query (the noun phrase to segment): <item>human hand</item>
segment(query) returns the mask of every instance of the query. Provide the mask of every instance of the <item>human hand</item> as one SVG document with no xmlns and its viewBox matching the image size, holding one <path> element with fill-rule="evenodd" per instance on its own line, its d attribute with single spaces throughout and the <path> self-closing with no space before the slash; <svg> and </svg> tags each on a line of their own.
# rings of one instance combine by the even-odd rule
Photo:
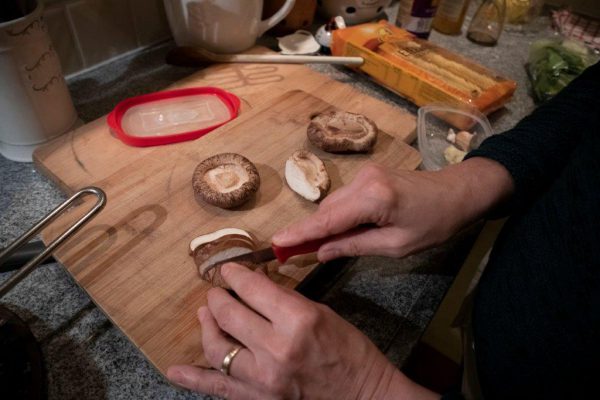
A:
<svg viewBox="0 0 600 400">
<path fill-rule="evenodd" d="M 444 242 L 461 229 L 478 219 L 487 211 L 506 198 L 513 189 L 512 179 L 507 171 L 499 163 L 483 158 L 473 158 L 440 171 L 393 171 L 375 164 L 369 164 L 362 168 L 351 183 L 335 191 L 324 199 L 315 213 L 275 234 L 272 240 L 275 245 L 286 247 L 329 236 L 340 235 L 320 247 L 317 256 L 322 263 L 343 256 L 376 255 L 400 257 Z M 376 228 L 348 232 L 362 224 L 374 224 Z"/>
<path fill-rule="evenodd" d="M 243 346 L 230 364 L 230 377 L 217 371 L 189 366 L 174 366 L 169 368 L 167 375 L 176 384 L 196 391 L 230 399 L 351 399 L 402 398 L 418 399 L 436 398 L 435 394 L 413 383 L 391 364 L 366 336 L 325 306 L 308 300 L 295 291 L 278 286 L 264 275 L 236 264 L 226 264 L 221 267 L 221 275 L 243 302 L 238 301 L 222 288 L 212 288 L 208 294 L 208 307 L 201 307 L 198 314 L 202 327 L 202 343 L 205 356 L 213 368 L 220 369 L 226 355 L 239 344 Z"/>
</svg>

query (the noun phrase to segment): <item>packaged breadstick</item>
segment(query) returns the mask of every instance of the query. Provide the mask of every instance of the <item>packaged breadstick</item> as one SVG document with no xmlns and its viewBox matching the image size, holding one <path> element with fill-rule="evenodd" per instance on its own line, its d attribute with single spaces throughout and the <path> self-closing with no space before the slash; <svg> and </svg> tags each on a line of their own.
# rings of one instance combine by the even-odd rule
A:
<svg viewBox="0 0 600 400">
<path fill-rule="evenodd" d="M 379 83 L 420 106 L 433 103 L 442 103 L 450 105 L 472 107 L 486 114 L 502 107 L 512 96 L 516 87 L 516 82 L 500 76 L 491 70 L 452 52 L 435 45 L 425 40 L 418 39 L 410 33 L 385 21 L 369 23 L 333 31 L 332 54 L 338 56 L 355 56 L 364 57 L 365 63 L 357 68 L 367 74 Z M 457 129 L 468 129 L 472 119 L 463 120 L 455 118 L 451 122 Z"/>
</svg>

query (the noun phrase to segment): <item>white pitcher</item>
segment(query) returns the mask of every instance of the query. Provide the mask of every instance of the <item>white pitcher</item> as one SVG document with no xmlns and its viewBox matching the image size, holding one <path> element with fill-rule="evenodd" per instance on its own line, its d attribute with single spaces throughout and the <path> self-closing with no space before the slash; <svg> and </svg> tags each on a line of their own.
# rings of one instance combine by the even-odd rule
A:
<svg viewBox="0 0 600 400">
<path fill-rule="evenodd" d="M 180 46 L 198 46 L 217 53 L 235 53 L 243 51 L 253 46 L 258 38 L 266 31 L 286 17 L 294 5 L 295 0 L 286 0 L 280 10 L 267 20 L 262 20 L 263 0 L 163 0 L 170 27 L 176 42 Z"/>
<path fill-rule="evenodd" d="M 73 128 L 78 118 L 69 92 L 62 74 L 59 58 L 53 46 L 43 19 L 43 8 L 41 2 L 30 1 L 26 4 L 31 6 L 26 16 L 0 23 L 0 154 L 14 161 L 32 161 L 32 152 L 36 147 Z"/>
</svg>

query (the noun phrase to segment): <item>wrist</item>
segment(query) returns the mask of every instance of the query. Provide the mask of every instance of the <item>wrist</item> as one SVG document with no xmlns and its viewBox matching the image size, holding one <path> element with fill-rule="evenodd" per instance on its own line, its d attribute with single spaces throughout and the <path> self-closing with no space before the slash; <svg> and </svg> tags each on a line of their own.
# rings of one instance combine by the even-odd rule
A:
<svg viewBox="0 0 600 400">
<path fill-rule="evenodd" d="M 375 363 L 380 365 L 372 365 L 368 370 L 368 375 L 357 398 L 359 400 L 398 399 L 423 400 L 429 400 L 440 399 L 439 395 L 422 386 L 421 386 L 407 378 L 400 370 L 393 365 L 382 355 Z"/>
<path fill-rule="evenodd" d="M 369 399 L 394 399 L 427 400 L 437 400 L 441 396 L 407 378 L 403 373 L 390 363 L 388 363 L 387 371 L 383 374 L 377 389 Z"/>
<path fill-rule="evenodd" d="M 482 157 L 474 157 L 440 171 L 444 178 L 450 181 L 456 189 L 454 193 L 453 204 L 455 211 L 460 216 L 463 226 L 480 219 L 507 200 L 514 191 L 514 182 L 509 172 L 498 162 Z"/>
</svg>

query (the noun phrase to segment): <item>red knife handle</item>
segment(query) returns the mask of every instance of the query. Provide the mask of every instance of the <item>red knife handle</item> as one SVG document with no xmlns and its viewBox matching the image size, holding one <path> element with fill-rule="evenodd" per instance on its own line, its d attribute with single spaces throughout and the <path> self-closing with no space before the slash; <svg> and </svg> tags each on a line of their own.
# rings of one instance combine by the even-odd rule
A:
<svg viewBox="0 0 600 400">
<path fill-rule="evenodd" d="M 284 263 L 291 257 L 297 255 L 317 252 L 322 245 L 335 239 L 346 237 L 351 235 L 355 235 L 377 227 L 375 224 L 362 224 L 355 228 L 354 228 L 347 232 L 310 241 L 295 246 L 287 247 L 280 247 L 273 244 L 272 245 L 273 252 L 280 263 Z"/>
<path fill-rule="evenodd" d="M 324 244 L 332 239 L 331 237 L 326 237 L 306 242 L 299 245 L 288 247 L 280 247 L 272 244 L 273 251 L 279 262 L 284 263 L 291 257 L 296 255 L 312 253 L 317 252 L 320 247 Z"/>
</svg>

